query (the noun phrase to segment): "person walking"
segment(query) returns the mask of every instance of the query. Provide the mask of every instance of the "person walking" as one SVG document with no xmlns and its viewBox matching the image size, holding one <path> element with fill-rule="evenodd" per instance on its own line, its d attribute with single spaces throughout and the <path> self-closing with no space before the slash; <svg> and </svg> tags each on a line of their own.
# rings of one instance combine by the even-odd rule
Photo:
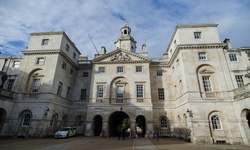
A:
<svg viewBox="0 0 250 150">
<path fill-rule="evenodd" d="M 117 132 L 118 136 L 118 140 L 120 140 L 121 134 L 121 128 L 119 124 L 118 127 L 117 131 L 118 130 Z"/>
<path fill-rule="evenodd" d="M 124 141 L 125 139 L 126 131 L 123 127 L 122 131 L 122 135 Z"/>
</svg>

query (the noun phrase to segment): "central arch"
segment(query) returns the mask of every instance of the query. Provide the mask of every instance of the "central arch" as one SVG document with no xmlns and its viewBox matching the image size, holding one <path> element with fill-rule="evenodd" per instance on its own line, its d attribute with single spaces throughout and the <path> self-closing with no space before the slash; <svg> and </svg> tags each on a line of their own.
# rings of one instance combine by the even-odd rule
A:
<svg viewBox="0 0 250 150">
<path fill-rule="evenodd" d="M 116 136 L 118 133 L 118 126 L 122 124 L 124 120 L 128 118 L 129 120 L 129 117 L 125 112 L 121 111 L 118 111 L 114 112 L 110 115 L 109 120 L 109 135 L 112 136 Z"/>
</svg>

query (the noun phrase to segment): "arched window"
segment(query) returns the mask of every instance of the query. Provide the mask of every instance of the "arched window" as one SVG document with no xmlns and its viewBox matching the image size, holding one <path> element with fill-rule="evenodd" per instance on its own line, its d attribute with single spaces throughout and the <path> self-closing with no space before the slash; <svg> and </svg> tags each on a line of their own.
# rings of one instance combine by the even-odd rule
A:
<svg viewBox="0 0 250 150">
<path fill-rule="evenodd" d="M 79 115 L 79 116 L 76 117 L 75 121 L 75 125 L 78 126 L 83 126 L 83 117 Z"/>
<path fill-rule="evenodd" d="M 25 114 L 22 121 L 22 126 L 29 126 L 30 121 L 31 119 L 31 115 L 29 114 Z"/>
<path fill-rule="evenodd" d="M 50 124 L 51 127 L 55 125 L 56 123 L 57 118 L 56 114 L 54 114 L 51 119 Z"/>
<path fill-rule="evenodd" d="M 127 34 L 127 30 L 124 30 L 124 34 Z"/>
<path fill-rule="evenodd" d="M 161 118 L 160 122 L 161 124 L 161 128 L 167 128 L 167 119 L 165 118 Z"/>
<path fill-rule="evenodd" d="M 221 125 L 220 118 L 216 115 L 217 116 L 212 116 L 211 120 L 212 122 L 213 129 L 221 129 Z"/>
</svg>

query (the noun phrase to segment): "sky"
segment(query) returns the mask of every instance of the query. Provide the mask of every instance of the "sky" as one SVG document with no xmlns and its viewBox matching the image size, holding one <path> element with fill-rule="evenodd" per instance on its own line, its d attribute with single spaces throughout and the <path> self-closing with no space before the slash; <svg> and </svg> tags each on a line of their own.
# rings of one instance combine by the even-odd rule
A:
<svg viewBox="0 0 250 150">
<path fill-rule="evenodd" d="M 174 30 L 177 25 L 194 24 L 202 24 L 207 23 L 218 24 L 218 30 L 221 42 L 226 38 L 230 39 L 233 48 L 250 47 L 250 0 L 0 0 L 0 56 L 22 56 L 22 53 L 28 46 L 30 38 L 30 33 L 37 32 L 41 32 L 64 31 L 75 44 L 82 56 L 88 56 L 89 59 L 93 59 L 96 53 L 95 46 L 100 53 L 102 46 L 105 46 L 108 52 L 115 50 L 114 42 L 121 36 L 120 29 L 127 23 L 132 30 L 131 34 L 137 42 L 137 48 L 136 52 L 141 52 L 141 48 L 142 44 L 146 43 L 148 52 L 150 58 L 161 58 L 166 51 Z M 94 44 L 89 39 L 89 34 Z"/>
</svg>

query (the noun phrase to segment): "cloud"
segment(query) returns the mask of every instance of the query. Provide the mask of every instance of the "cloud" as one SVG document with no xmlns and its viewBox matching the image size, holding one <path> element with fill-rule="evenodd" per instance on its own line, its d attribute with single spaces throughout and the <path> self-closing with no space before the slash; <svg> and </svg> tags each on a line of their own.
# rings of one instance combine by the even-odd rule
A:
<svg viewBox="0 0 250 150">
<path fill-rule="evenodd" d="M 82 53 L 92 59 L 96 52 L 87 34 L 89 34 L 99 51 L 101 46 L 105 46 L 108 52 L 110 52 L 115 49 L 114 43 L 120 35 L 120 28 L 127 22 L 132 30 L 132 35 L 137 42 L 137 52 L 141 52 L 141 45 L 146 41 L 149 57 L 161 57 L 168 47 L 169 41 L 176 25 L 183 24 L 210 23 L 219 23 L 218 29 L 221 39 L 230 37 L 233 47 L 249 46 L 249 39 L 250 31 L 248 28 L 250 24 L 249 16 L 250 12 L 249 8 L 250 2 L 245 0 L 237 1 L 230 0 L 226 1 L 220 1 L 214 0 L 206 1 L 188 0 L 190 1 L 182 0 L 178 1 L 174 0 L 157 1 L 153 0 L 86 0 L 83 1 L 79 0 L 70 1 L 66 0 L 45 0 L 41 1 L 25 0 L 9 0 L 7 1 L 0 1 L 0 18 L 2 22 L 0 25 L 0 49 L 4 55 L 21 55 L 21 51 L 25 50 L 29 42 L 30 33 L 35 32 L 64 31 L 75 44 Z M 17 41 L 23 44 L 12 44 Z"/>
</svg>

